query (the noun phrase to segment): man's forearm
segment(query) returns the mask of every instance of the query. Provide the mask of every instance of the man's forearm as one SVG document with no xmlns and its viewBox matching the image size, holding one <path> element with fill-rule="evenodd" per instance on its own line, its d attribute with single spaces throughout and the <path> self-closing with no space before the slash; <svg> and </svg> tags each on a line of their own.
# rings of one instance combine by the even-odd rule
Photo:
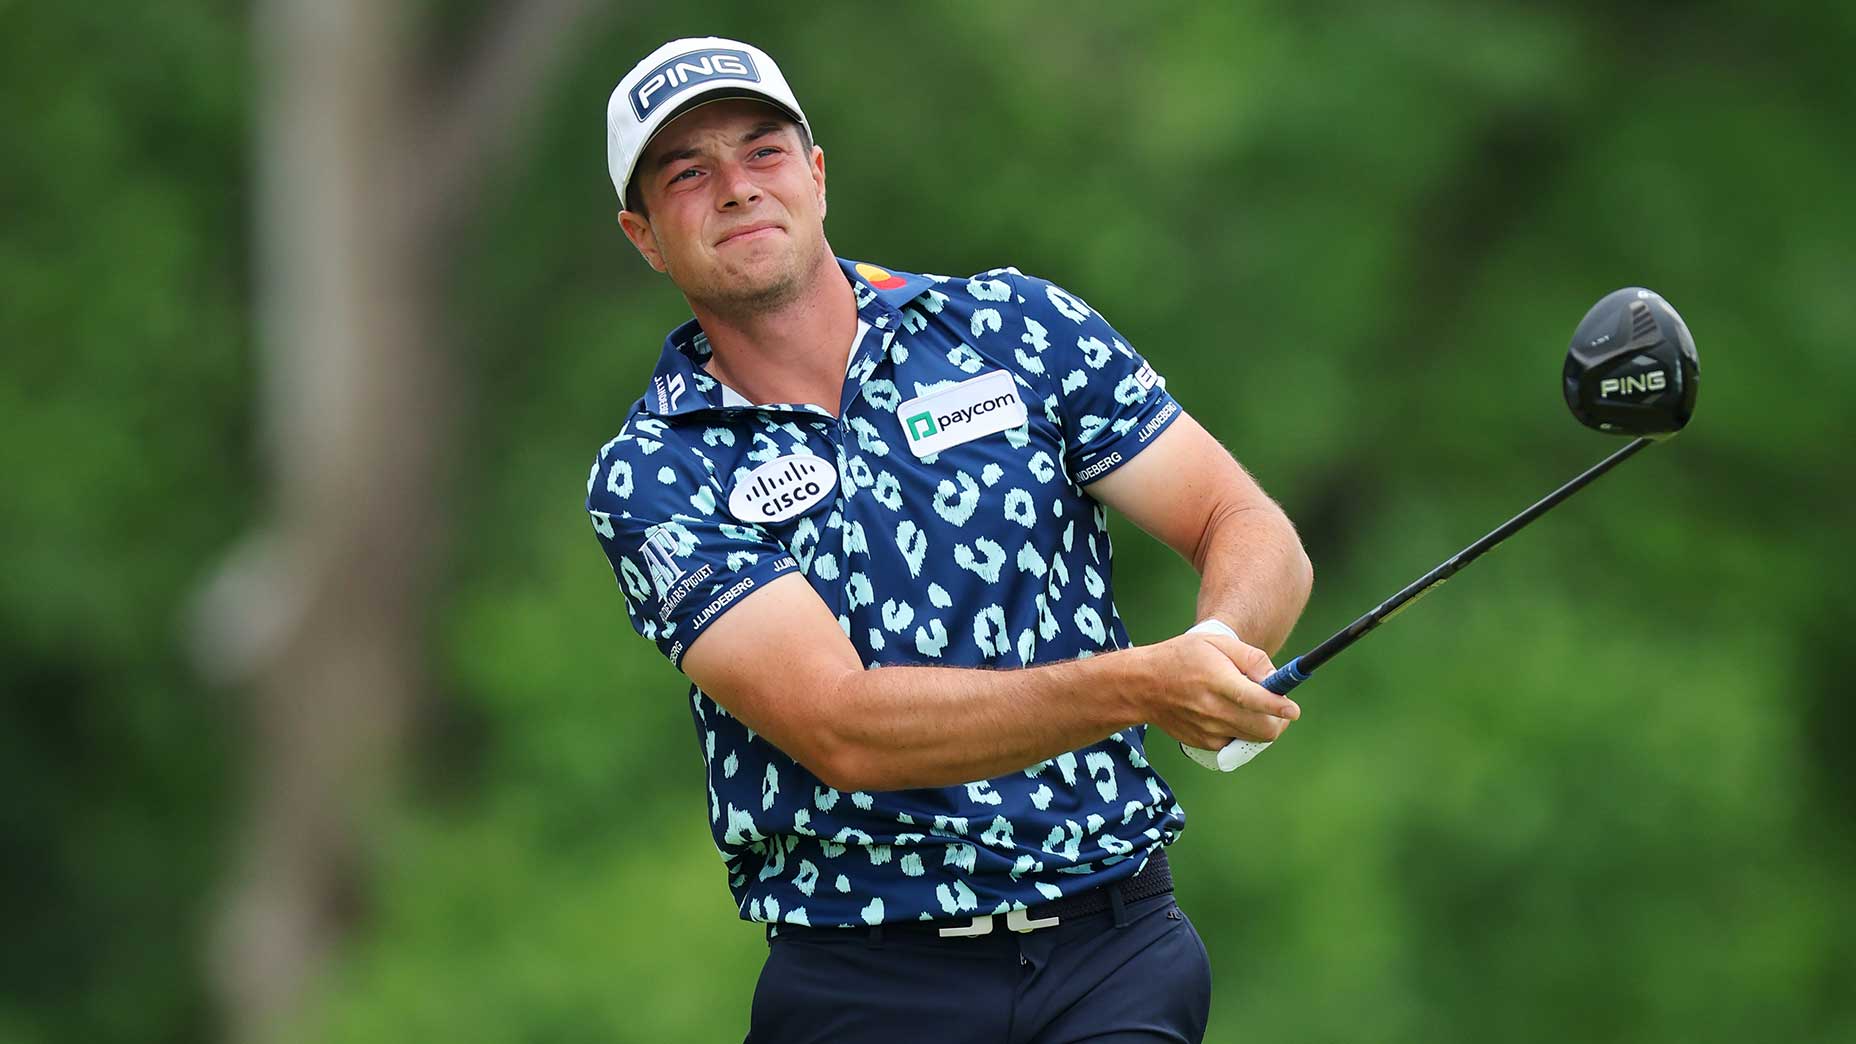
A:
<svg viewBox="0 0 1856 1044">
<path fill-rule="evenodd" d="M 877 790 L 947 786 L 999 776 L 1088 745 L 1143 720 L 1140 695 L 1153 684 L 1140 649 L 1131 649 L 1060 663 L 1008 670 L 896 666 L 847 673 L 831 695 L 821 761 L 836 778 L 826 781 L 842 789 Z"/>
<path fill-rule="evenodd" d="M 847 673 L 830 697 L 832 712 L 825 761 L 844 788 L 872 790 L 946 786 L 998 776 L 1095 742 L 1123 728 L 1147 720 L 1142 701 L 1157 686 L 1152 664 L 1139 648 L 1074 661 L 1013 670 L 918 667 L 886 667 Z M 1312 584 L 1312 568 L 1287 516 L 1273 505 L 1233 511 L 1214 519 L 1192 560 L 1201 577 L 1198 618 L 1215 616 L 1231 626 L 1245 642 L 1272 654 L 1282 646 L 1307 600 Z"/>
<path fill-rule="evenodd" d="M 1216 617 L 1231 627 L 1243 641 L 1274 656 L 1285 642 L 1306 603 L 1312 584 L 1312 567 L 1289 519 L 1274 504 L 1236 509 L 1212 521 L 1192 563 L 1201 576 L 1196 619 Z"/>
</svg>

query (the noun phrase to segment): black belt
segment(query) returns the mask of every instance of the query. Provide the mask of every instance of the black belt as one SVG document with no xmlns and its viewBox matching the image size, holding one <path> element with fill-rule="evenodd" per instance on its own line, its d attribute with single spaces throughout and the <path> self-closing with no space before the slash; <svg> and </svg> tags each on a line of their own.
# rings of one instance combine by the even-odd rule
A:
<svg viewBox="0 0 1856 1044">
<path fill-rule="evenodd" d="M 897 922 L 866 928 L 826 928 L 781 924 L 769 926 L 768 936 L 842 937 L 857 933 L 869 933 L 875 941 L 886 934 L 948 938 L 976 937 L 990 934 L 996 930 L 1033 931 L 1111 910 L 1119 903 L 1131 903 L 1173 892 L 1173 884 L 1164 847 L 1156 847 L 1138 874 L 1113 883 L 1005 915 L 980 914 L 971 918 Z"/>
</svg>

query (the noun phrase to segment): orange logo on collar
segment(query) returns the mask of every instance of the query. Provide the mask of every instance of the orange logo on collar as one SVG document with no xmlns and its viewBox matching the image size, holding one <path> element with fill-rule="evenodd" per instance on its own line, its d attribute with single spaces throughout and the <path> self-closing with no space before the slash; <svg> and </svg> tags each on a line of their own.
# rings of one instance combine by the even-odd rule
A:
<svg viewBox="0 0 1856 1044">
<path fill-rule="evenodd" d="M 875 289 L 884 290 L 899 288 L 906 284 L 906 280 L 876 266 L 865 263 L 857 263 L 854 268 L 858 274 Z"/>
</svg>

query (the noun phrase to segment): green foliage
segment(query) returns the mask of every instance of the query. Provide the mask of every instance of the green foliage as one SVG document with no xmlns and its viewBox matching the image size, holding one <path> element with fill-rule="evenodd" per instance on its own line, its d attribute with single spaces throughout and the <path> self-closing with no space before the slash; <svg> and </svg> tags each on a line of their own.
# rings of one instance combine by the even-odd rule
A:
<svg viewBox="0 0 1856 1044">
<path fill-rule="evenodd" d="M 177 646 L 179 609 L 206 560 L 233 538 L 257 490 L 251 441 L 249 303 L 244 274 L 244 70 L 238 23 L 224 12 L 183 5 L 7 5 L 0 73 L 8 114 L 0 123 L 0 205 L 8 216 L 0 240 L 0 471 L 6 486 L 0 497 L 0 682 L 8 696 L 0 712 L 0 915 L 8 940 L 0 950 L 0 1038 L 105 1041 L 200 1040 L 210 1022 L 195 956 L 209 883 L 217 876 L 232 797 L 223 708 L 196 688 Z"/>
<path fill-rule="evenodd" d="M 598 140 L 604 95 L 631 61 L 668 37 L 712 32 L 751 39 L 780 58 L 827 151 L 836 252 L 909 270 L 959 273 L 1007 263 L 1066 284 L 1108 315 L 1298 521 L 1318 572 L 1314 599 L 1287 653 L 1303 649 L 1612 447 L 1567 419 L 1555 390 L 1564 339 L 1590 302 L 1623 284 L 1662 290 L 1695 330 L 1706 378 L 1695 426 L 1589 490 L 1298 691 L 1308 716 L 1275 750 L 1234 777 L 1210 777 L 1153 740 L 1191 815 L 1175 868 L 1218 971 L 1211 1040 L 1856 1040 L 1846 969 L 1856 966 L 1851 711 L 1847 533 L 1856 511 L 1838 446 L 1851 446 L 1856 215 L 1848 209 L 1851 15 L 1835 5 L 1135 5 L 1038 8 L 971 1 L 941 5 L 819 4 L 772 21 L 758 4 L 636 10 L 589 23 L 454 256 L 451 329 L 475 390 L 459 468 L 435 662 L 443 697 L 418 750 L 410 799 L 380 830 L 367 920 L 324 986 L 310 1037 L 331 1040 L 709 1041 L 741 1035 L 763 943 L 735 914 L 705 828 L 702 770 L 680 678 L 634 635 L 579 507 L 587 464 L 636 396 L 683 302 L 623 242 Z M 0 726 L 9 926 L 0 1038 L 198 1040 L 208 1026 L 195 951 L 237 799 L 223 707 L 202 696 L 175 647 L 182 600 L 255 503 L 245 104 L 253 89 L 235 14 L 203 4 L 140 12 L 44 6 L 7 42 L 0 270 L 8 297 L 0 395 L 1 672 L 11 698 Z M 1162 639 L 1191 623 L 1193 576 L 1172 554 L 1125 526 L 1117 531 L 1118 603 L 1137 642 Z"/>
</svg>

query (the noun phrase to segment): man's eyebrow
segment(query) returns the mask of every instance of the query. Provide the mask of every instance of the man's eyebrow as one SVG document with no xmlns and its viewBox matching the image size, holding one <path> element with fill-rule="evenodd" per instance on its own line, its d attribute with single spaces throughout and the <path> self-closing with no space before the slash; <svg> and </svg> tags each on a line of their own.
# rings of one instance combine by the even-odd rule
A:
<svg viewBox="0 0 1856 1044">
<path fill-rule="evenodd" d="M 653 172 L 661 171 L 677 161 L 697 157 L 700 153 L 699 149 L 692 147 L 660 154 L 648 164 Z M 738 140 L 738 144 L 746 144 L 782 129 L 786 125 L 776 120 L 767 120 L 752 127 Z"/>
<path fill-rule="evenodd" d="M 683 159 L 692 158 L 699 154 L 699 150 L 692 147 L 660 154 L 650 165 L 653 172 L 661 171 L 673 163 Z"/>
<path fill-rule="evenodd" d="M 742 136 L 738 143 L 743 144 L 751 142 L 768 134 L 778 132 L 786 125 L 776 120 L 769 120 L 758 124 Z"/>
</svg>

